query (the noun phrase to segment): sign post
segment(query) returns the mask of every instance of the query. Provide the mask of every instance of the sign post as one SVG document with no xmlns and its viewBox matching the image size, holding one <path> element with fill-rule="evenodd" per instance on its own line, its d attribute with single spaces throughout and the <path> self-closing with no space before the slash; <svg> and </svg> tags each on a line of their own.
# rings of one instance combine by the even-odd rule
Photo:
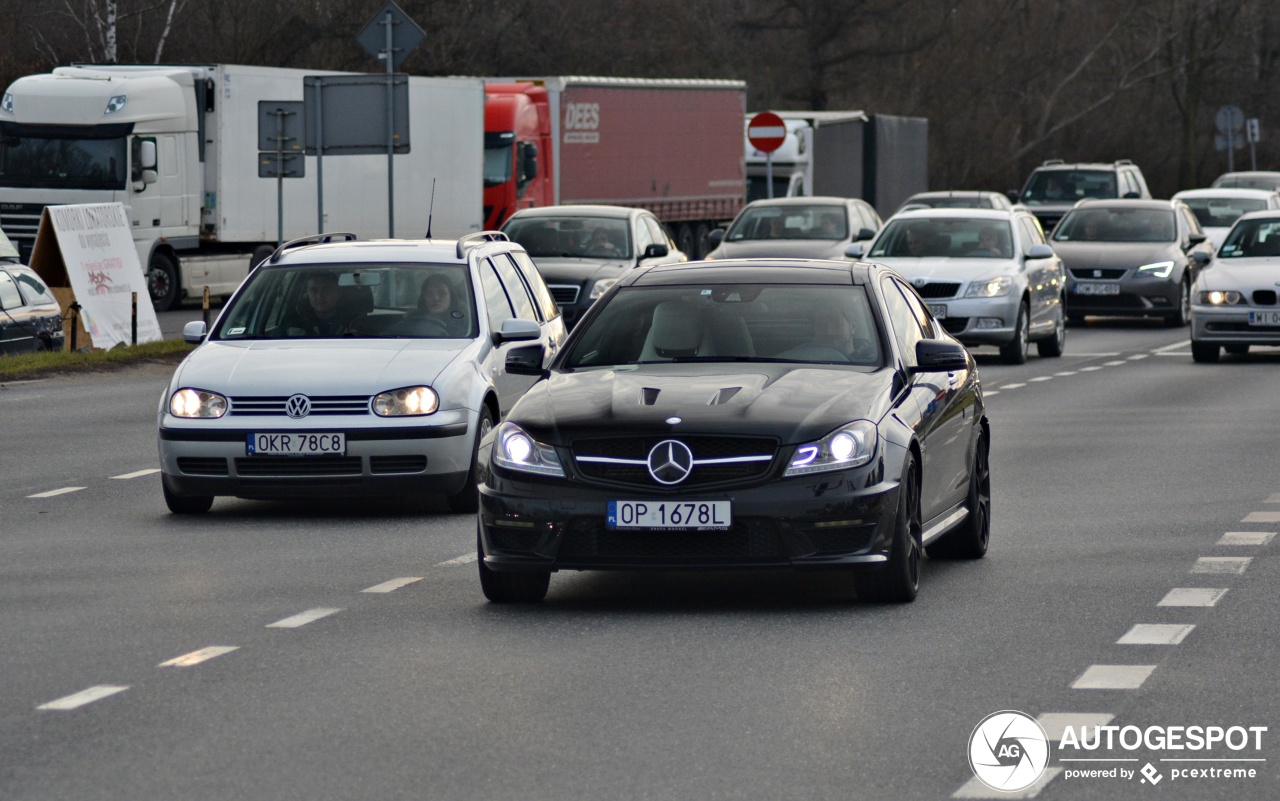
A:
<svg viewBox="0 0 1280 801">
<path fill-rule="evenodd" d="M 1256 145 L 1260 140 L 1260 123 L 1259 118 L 1251 118 L 1246 121 L 1246 137 L 1250 147 L 1251 170 L 1257 171 L 1256 152 Z"/>
<path fill-rule="evenodd" d="M 277 179 L 278 232 L 277 247 L 283 244 L 283 179 L 287 177 L 302 178 L 305 174 L 305 160 L 302 154 L 305 126 L 304 103 L 297 101 L 282 102 L 272 101 L 260 101 L 258 118 L 259 156 L 259 177 Z"/>
<path fill-rule="evenodd" d="M 779 116 L 771 112 L 762 112 L 755 115 L 748 124 L 747 132 L 750 143 L 757 150 L 766 154 L 766 170 L 767 198 L 774 198 L 774 192 L 772 166 L 772 153 L 778 149 L 784 142 L 787 133 L 785 123 Z"/>
<path fill-rule="evenodd" d="M 1234 171 L 1234 150 L 1239 142 L 1244 123 L 1244 113 L 1238 106 L 1227 105 L 1220 108 L 1215 116 L 1215 124 L 1218 131 L 1225 139 L 1225 147 L 1228 157 L 1228 172 Z"/>
</svg>

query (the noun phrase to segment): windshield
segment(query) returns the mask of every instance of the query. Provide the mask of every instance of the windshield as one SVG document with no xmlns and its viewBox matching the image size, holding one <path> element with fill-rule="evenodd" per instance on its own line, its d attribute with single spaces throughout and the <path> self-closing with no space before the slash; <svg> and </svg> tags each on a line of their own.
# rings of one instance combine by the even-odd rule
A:
<svg viewBox="0 0 1280 801">
<path fill-rule="evenodd" d="M 1065 217 L 1054 230 L 1053 241 L 1114 242 L 1171 242 L 1175 239 L 1176 229 L 1173 211 L 1160 209 L 1076 209 Z"/>
<path fill-rule="evenodd" d="M 904 205 L 916 205 L 934 208 L 994 208 L 993 203 L 987 198 L 983 196 L 969 196 L 949 195 L 947 196 L 919 196 L 908 198 Z"/>
<path fill-rule="evenodd" d="M 564 216 L 529 216 L 510 219 L 502 228 L 509 238 L 522 245 L 532 258 L 549 257 L 609 258 L 630 259 L 633 251 L 627 218 L 614 217 Z"/>
<path fill-rule="evenodd" d="M 513 150 L 515 135 L 511 131 L 501 133 L 484 133 L 484 187 L 493 186 L 506 183 L 511 179 L 513 172 Z"/>
<path fill-rule="evenodd" d="M 792 362 L 878 366 L 881 361 L 880 341 L 864 288 L 856 286 L 773 284 L 728 285 L 621 288 L 589 322 L 563 365 L 569 369 L 675 362 Z"/>
<path fill-rule="evenodd" d="M 849 237 L 848 219 L 843 207 L 829 204 L 788 204 L 784 205 L 762 205 L 744 209 L 730 228 L 726 236 L 727 241 L 794 239 L 828 240 L 838 241 Z"/>
<path fill-rule="evenodd" d="M 1109 199 L 1118 197 L 1115 172 L 1099 170 L 1068 170 L 1055 169 L 1035 171 L 1020 199 L 1026 205 L 1071 204 L 1086 198 L 1102 198 Z"/>
<path fill-rule="evenodd" d="M 1229 227 L 1242 215 L 1247 212 L 1267 209 L 1266 201 L 1259 199 L 1231 198 L 1182 198 L 1183 202 L 1191 209 L 1202 227 Z"/>
<path fill-rule="evenodd" d="M 1272 190 L 1280 190 L 1280 173 L 1238 173 L 1234 174 L 1228 173 L 1215 180 L 1213 184 L 1213 188 L 1242 188 Z"/>
<path fill-rule="evenodd" d="M 889 223 L 876 240 L 870 253 L 871 257 L 902 257 L 997 258 L 1012 259 L 1012 241 L 1010 225 L 1006 220 L 974 218 L 916 218 L 895 220 Z"/>
<path fill-rule="evenodd" d="M 305 265 L 256 269 L 223 316 L 211 338 L 221 340 L 323 338 L 474 338 L 477 334 L 475 307 L 469 274 L 465 265 L 409 264 Z"/>
<path fill-rule="evenodd" d="M 1263 219 L 1241 221 L 1232 228 L 1218 252 L 1218 258 L 1267 257 L 1280 256 L 1280 219 L 1269 218 Z"/>
<path fill-rule="evenodd" d="M 49 137 L 11 135 L 7 131 L 0 139 L 0 186 L 29 188 L 124 189 L 126 176 L 126 137 L 100 138 Z"/>
</svg>

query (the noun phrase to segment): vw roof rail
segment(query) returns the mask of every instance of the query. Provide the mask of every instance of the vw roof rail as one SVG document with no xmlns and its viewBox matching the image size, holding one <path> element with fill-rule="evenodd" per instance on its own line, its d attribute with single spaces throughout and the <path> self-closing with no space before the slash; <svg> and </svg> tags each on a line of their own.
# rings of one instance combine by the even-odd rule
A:
<svg viewBox="0 0 1280 801">
<path fill-rule="evenodd" d="M 1065 163 L 1063 159 L 1057 158 L 1048 159 L 1043 162 L 1042 166 L 1056 165 L 1060 165 Z"/>
<path fill-rule="evenodd" d="M 330 243 L 336 241 L 349 242 L 358 240 L 357 234 L 346 232 L 333 232 L 313 235 L 291 240 L 280 245 L 266 261 L 274 263 L 288 250 L 311 245 Z"/>
<path fill-rule="evenodd" d="M 1115 165 L 1131 165 L 1134 163 L 1128 159 L 1120 159 L 1115 161 Z"/>
<path fill-rule="evenodd" d="M 505 241 L 510 241 L 509 237 L 502 231 L 491 230 L 471 233 L 464 235 L 457 240 L 456 255 L 458 259 L 463 259 L 467 249 L 480 245 L 486 242 Z"/>
</svg>

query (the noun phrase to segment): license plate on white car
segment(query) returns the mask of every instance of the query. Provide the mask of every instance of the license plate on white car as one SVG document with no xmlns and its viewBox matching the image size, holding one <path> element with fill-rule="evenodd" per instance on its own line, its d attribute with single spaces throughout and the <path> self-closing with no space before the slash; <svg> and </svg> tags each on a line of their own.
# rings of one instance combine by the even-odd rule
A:
<svg viewBox="0 0 1280 801">
<path fill-rule="evenodd" d="M 610 528 L 627 529 L 702 530 L 722 530 L 731 527 L 731 501 L 702 501 L 696 502 L 674 501 L 632 501 L 617 500 L 608 502 L 606 523 Z"/>
<path fill-rule="evenodd" d="M 1120 295 L 1120 287 L 1118 283 L 1109 283 L 1077 282 L 1074 286 L 1073 290 L 1075 294 L 1082 295 Z"/>
<path fill-rule="evenodd" d="M 1280 311 L 1250 311 L 1248 319 L 1249 325 L 1254 326 L 1280 327 Z"/>
<path fill-rule="evenodd" d="M 247 435 L 246 454 L 252 456 L 320 456 L 345 455 L 345 434 L 329 432 L 292 432 L 290 433 L 251 433 Z"/>
<path fill-rule="evenodd" d="M 947 317 L 947 304 L 929 304 L 928 307 L 931 314 L 936 318 L 941 320 Z"/>
</svg>

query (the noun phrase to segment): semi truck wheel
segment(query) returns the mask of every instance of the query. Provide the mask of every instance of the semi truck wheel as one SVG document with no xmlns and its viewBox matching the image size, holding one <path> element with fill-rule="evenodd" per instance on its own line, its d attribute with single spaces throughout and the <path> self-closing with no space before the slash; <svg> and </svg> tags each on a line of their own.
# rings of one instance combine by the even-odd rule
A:
<svg viewBox="0 0 1280 801">
<path fill-rule="evenodd" d="M 709 239 L 711 228 L 707 223 L 703 222 L 697 224 L 695 238 L 695 246 L 696 254 L 690 257 L 701 260 L 711 249 Z"/>
<path fill-rule="evenodd" d="M 179 295 L 178 270 L 177 265 L 173 257 L 162 251 L 152 252 L 147 273 L 147 284 L 153 306 L 156 311 L 167 311 L 174 305 Z"/>
<path fill-rule="evenodd" d="M 692 227 L 687 223 L 681 223 L 677 229 L 675 238 L 678 249 L 686 255 L 691 260 L 697 258 L 694 253 L 695 239 L 695 233 Z"/>
</svg>

